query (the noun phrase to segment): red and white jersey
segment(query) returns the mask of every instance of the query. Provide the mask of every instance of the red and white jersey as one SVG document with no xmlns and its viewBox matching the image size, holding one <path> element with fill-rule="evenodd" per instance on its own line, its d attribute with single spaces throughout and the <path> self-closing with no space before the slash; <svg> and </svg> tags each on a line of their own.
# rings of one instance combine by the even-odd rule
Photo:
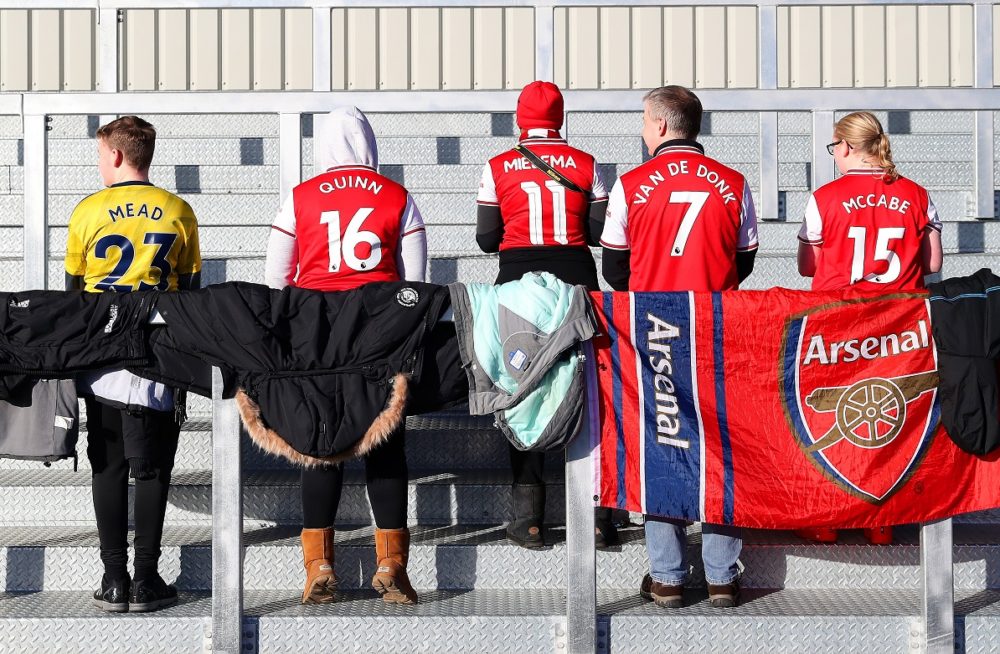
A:
<svg viewBox="0 0 1000 654">
<path fill-rule="evenodd" d="M 397 266 L 396 253 L 403 235 L 425 229 L 422 218 L 411 196 L 404 187 L 366 166 L 352 165 L 335 167 L 295 187 L 276 218 L 272 227 L 294 237 L 299 272 L 295 283 L 297 287 L 327 291 L 351 289 L 374 281 L 397 281 L 400 277 Z"/>
<path fill-rule="evenodd" d="M 511 149 L 491 159 L 485 166 L 476 202 L 482 205 L 499 206 L 504 229 L 500 250 L 544 246 L 587 246 L 585 229 L 589 214 L 589 203 L 607 198 L 607 191 L 600 177 L 594 156 L 570 146 L 562 138 L 526 138 L 519 142 L 540 158 L 588 193 L 586 197 L 580 193 L 568 189 L 534 166 L 530 161 L 515 150 Z"/>
<path fill-rule="evenodd" d="M 700 146 L 691 141 L 672 141 L 659 149 L 653 158 L 619 178 L 611 192 L 601 244 L 608 249 L 630 250 L 629 289 L 643 291 L 713 291 L 735 289 L 739 283 L 735 253 L 757 249 L 757 219 L 750 189 L 742 174 L 705 155 Z"/>
<path fill-rule="evenodd" d="M 941 230 L 940 220 L 926 190 L 911 180 L 901 177 L 890 183 L 885 182 L 882 169 L 858 169 L 847 171 L 844 175 L 816 190 L 808 202 L 799 238 L 802 242 L 819 247 L 812 290 L 839 290 L 854 284 L 859 290 L 911 290 L 924 288 L 922 242 L 927 229 Z"/>
</svg>

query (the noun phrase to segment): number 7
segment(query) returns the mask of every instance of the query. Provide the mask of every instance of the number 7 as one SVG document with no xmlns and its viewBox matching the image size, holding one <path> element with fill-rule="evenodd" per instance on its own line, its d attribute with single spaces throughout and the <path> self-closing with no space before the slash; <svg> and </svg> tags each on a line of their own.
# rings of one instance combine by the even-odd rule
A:
<svg viewBox="0 0 1000 654">
<path fill-rule="evenodd" d="M 680 225 L 670 252 L 670 256 L 682 256 L 691 231 L 697 219 L 709 196 L 709 192 L 697 192 L 673 191 L 670 196 L 669 203 L 690 204 L 685 212 Z"/>
</svg>

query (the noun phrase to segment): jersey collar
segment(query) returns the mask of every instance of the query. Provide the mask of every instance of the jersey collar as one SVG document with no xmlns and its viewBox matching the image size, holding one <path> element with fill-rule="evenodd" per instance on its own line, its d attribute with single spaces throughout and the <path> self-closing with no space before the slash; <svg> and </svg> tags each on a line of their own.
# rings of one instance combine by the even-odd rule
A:
<svg viewBox="0 0 1000 654">
<path fill-rule="evenodd" d="M 151 182 L 147 181 L 135 180 L 130 180 L 113 184 L 107 188 L 116 188 L 128 186 L 154 186 Z"/>
<path fill-rule="evenodd" d="M 660 144 L 654 151 L 653 155 L 654 157 L 666 152 L 691 152 L 704 155 L 704 146 L 694 140 L 686 139 L 673 139 Z"/>
<path fill-rule="evenodd" d="M 521 131 L 519 138 L 519 143 L 546 141 L 565 142 L 558 130 L 553 130 L 541 128 L 534 128 Z"/>
<path fill-rule="evenodd" d="M 843 174 L 848 175 L 866 175 L 876 177 L 884 174 L 884 169 L 879 167 L 872 168 L 857 168 L 848 170 Z"/>
</svg>

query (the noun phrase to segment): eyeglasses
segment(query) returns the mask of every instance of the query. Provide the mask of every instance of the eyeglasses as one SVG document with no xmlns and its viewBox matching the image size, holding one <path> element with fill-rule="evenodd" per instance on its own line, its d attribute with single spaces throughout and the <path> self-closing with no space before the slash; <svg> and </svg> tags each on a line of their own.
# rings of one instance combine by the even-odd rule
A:
<svg viewBox="0 0 1000 654">
<path fill-rule="evenodd" d="M 828 152 L 831 156 L 834 155 L 834 150 L 839 144 L 847 142 L 843 139 L 834 142 L 827 145 L 826 148 Z M 848 142 L 847 144 L 849 150 L 854 148 Z"/>
</svg>

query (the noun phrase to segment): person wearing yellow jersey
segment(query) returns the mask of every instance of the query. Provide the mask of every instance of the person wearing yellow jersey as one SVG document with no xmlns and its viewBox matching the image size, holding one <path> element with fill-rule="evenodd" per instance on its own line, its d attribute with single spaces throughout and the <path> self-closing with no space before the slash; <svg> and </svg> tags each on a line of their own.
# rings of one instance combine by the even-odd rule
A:
<svg viewBox="0 0 1000 654">
<path fill-rule="evenodd" d="M 92 600 L 99 609 L 116 612 L 143 612 L 165 607 L 177 602 L 177 590 L 159 577 L 158 563 L 169 484 L 180 431 L 175 409 L 175 393 L 162 384 L 141 378 L 125 370 L 109 370 L 78 376 L 78 391 L 85 399 L 87 413 L 88 455 L 92 470 L 92 486 L 104 576 Z M 90 292 L 173 291 L 199 288 L 201 264 L 197 224 L 193 210 L 184 200 L 149 183 L 149 170 L 155 147 L 155 130 L 149 122 L 134 116 L 124 116 L 101 127 L 97 133 L 98 167 L 105 188 L 81 201 L 70 218 L 65 265 L 67 289 Z M 127 571 L 128 476 L 135 478 L 135 575 L 131 579 Z"/>
</svg>

